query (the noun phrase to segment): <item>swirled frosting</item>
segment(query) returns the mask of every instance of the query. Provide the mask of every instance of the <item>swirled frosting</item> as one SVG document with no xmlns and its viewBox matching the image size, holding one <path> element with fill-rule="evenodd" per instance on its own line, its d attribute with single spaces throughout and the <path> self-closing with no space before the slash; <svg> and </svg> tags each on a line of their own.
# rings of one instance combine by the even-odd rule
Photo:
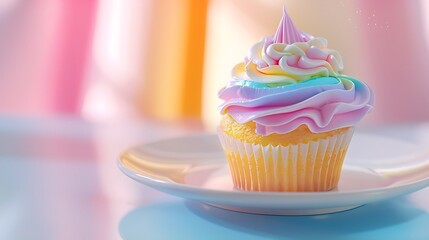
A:
<svg viewBox="0 0 429 240">
<path fill-rule="evenodd" d="M 372 92 L 366 84 L 356 79 L 343 75 L 343 65 L 341 57 L 337 51 L 327 48 L 327 40 L 323 38 L 316 38 L 298 31 L 284 10 L 282 20 L 274 36 L 264 38 L 250 49 L 250 53 L 243 63 L 236 65 L 232 72 L 233 79 L 219 92 L 219 96 L 224 102 L 220 107 L 221 114 L 230 114 L 237 122 L 244 123 L 253 120 L 256 124 L 256 134 L 265 135 L 276 133 L 282 134 L 292 131 L 304 123 L 313 132 L 324 132 L 357 124 L 373 107 L 374 99 Z"/>
<path fill-rule="evenodd" d="M 296 83 L 305 80 L 318 77 L 337 76 L 341 74 L 343 70 L 343 65 L 341 57 L 338 52 L 327 48 L 327 40 L 323 38 L 312 38 L 306 42 L 298 42 L 290 44 L 280 43 L 275 42 L 272 37 L 266 37 L 251 48 L 250 53 L 246 61 L 235 66 L 232 73 L 234 79 L 246 79 L 258 82 L 272 84 L 285 84 Z"/>
</svg>

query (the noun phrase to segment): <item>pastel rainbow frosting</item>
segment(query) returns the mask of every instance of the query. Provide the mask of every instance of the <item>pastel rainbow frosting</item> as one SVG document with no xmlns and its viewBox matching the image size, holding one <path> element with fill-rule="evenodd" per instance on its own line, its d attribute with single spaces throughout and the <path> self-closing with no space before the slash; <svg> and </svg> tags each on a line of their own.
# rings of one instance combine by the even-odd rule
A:
<svg viewBox="0 0 429 240">
<path fill-rule="evenodd" d="M 284 9 L 283 16 L 275 35 L 264 38 L 253 46 L 244 62 L 240 63 L 233 68 L 232 75 L 233 79 L 219 92 L 219 97 L 225 102 L 219 106 L 221 114 L 228 114 L 239 123 L 245 123 L 253 120 L 256 124 L 256 133 L 265 136 L 274 133 L 282 134 L 290 132 L 304 124 L 314 133 L 318 133 L 355 125 L 372 109 L 374 102 L 374 97 L 370 88 L 363 82 L 343 74 L 343 65 L 341 57 L 337 51 L 327 48 L 327 40 L 319 37 L 314 37 L 298 30 Z"/>
</svg>

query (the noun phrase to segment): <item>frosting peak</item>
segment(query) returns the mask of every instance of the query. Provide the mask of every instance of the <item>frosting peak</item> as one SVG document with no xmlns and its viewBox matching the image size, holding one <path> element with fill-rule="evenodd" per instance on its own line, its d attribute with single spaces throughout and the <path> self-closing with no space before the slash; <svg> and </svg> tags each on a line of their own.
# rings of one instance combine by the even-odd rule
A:
<svg viewBox="0 0 429 240">
<path fill-rule="evenodd" d="M 305 42 L 309 39 L 297 29 L 289 16 L 286 12 L 285 7 L 283 7 L 283 15 L 274 37 L 274 42 L 276 43 L 280 43 L 291 44 L 297 42 Z"/>
<path fill-rule="evenodd" d="M 245 62 L 237 65 L 233 70 L 232 74 L 234 79 L 243 79 L 273 85 L 284 85 L 296 83 L 317 77 L 336 77 L 343 73 L 343 65 L 341 57 L 338 52 L 327 47 L 328 43 L 326 39 L 318 37 L 314 37 L 306 33 L 301 32 L 297 29 L 284 9 L 282 18 L 276 33 L 274 36 L 269 36 L 264 38 L 250 49 L 249 55 L 245 58 Z"/>
</svg>

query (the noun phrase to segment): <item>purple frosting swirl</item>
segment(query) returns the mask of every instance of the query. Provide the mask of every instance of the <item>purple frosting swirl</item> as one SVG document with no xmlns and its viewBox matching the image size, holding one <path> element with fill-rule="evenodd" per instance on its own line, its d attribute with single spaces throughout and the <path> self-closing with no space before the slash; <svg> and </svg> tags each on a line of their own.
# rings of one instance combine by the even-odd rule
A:
<svg viewBox="0 0 429 240">
<path fill-rule="evenodd" d="M 245 123 L 253 120 L 256 124 L 256 133 L 263 135 L 268 135 L 274 133 L 282 134 L 292 131 L 303 124 L 307 125 L 312 132 L 324 132 L 344 127 L 353 126 L 363 118 L 365 114 L 372 109 L 374 101 L 373 95 L 369 87 L 364 83 L 355 79 L 345 76 L 338 77 L 321 77 L 294 84 L 274 87 L 265 86 L 251 81 L 232 81 L 224 88 L 219 93 L 219 97 L 225 101 L 220 107 L 221 113 L 229 113 L 238 123 Z"/>
</svg>

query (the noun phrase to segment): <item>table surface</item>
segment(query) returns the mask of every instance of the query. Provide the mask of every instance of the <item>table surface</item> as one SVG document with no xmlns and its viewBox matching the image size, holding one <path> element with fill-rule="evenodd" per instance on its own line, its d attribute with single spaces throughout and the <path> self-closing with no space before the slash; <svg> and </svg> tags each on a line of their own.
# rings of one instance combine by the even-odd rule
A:
<svg viewBox="0 0 429 240">
<path fill-rule="evenodd" d="M 369 204 L 353 210 L 334 214 L 311 216 L 281 216 L 255 215 L 228 211 L 174 197 L 149 188 L 130 179 L 119 171 L 115 161 L 121 151 L 131 146 L 152 141 L 203 131 L 202 124 L 191 121 L 172 124 L 146 120 L 136 122 L 96 124 L 68 118 L 42 119 L 2 116 L 0 120 L 0 239 L 197 239 L 385 239 L 429 239 L 429 187 L 409 195 L 378 203 Z M 360 128 L 356 131 L 369 131 L 409 141 L 429 139 L 429 124 L 413 124 L 412 125 L 380 126 Z"/>
</svg>

